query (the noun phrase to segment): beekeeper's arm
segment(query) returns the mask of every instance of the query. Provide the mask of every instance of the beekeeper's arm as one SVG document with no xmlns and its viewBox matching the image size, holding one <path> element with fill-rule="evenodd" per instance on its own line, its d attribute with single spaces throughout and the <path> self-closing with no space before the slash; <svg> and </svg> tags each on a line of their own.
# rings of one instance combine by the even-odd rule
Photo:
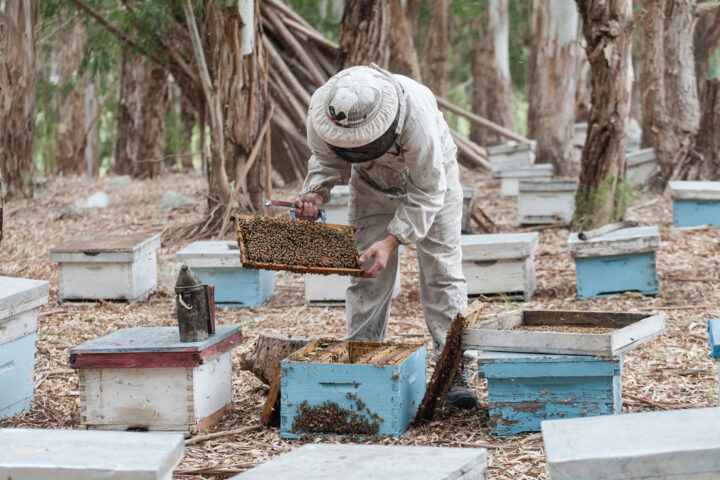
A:
<svg viewBox="0 0 720 480">
<path fill-rule="evenodd" d="M 318 212 L 316 207 L 329 201 L 331 188 L 344 179 L 349 172 L 350 164 L 338 157 L 316 133 L 308 116 L 306 124 L 308 144 L 311 150 L 311 156 L 308 162 L 308 172 L 298 198 L 296 202 L 300 208 L 296 209 L 296 216 L 301 219 L 314 220 L 318 218 Z"/>
</svg>

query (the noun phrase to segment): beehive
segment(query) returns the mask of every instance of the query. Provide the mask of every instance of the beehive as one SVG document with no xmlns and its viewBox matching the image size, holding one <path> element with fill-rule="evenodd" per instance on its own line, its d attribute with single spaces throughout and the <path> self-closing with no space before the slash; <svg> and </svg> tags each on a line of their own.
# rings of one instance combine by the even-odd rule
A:
<svg viewBox="0 0 720 480">
<path fill-rule="evenodd" d="M 659 173 L 660 169 L 655 157 L 654 148 L 648 148 L 646 149 L 636 150 L 626 154 L 626 179 L 631 186 L 644 185 Z"/>
<path fill-rule="evenodd" d="M 497 172 L 495 176 L 501 179 L 501 196 L 506 197 L 515 197 L 518 195 L 519 183 L 520 180 L 549 180 L 553 177 L 554 168 L 552 164 L 536 164 L 529 167 L 521 168 L 505 169 Z"/>
<path fill-rule="evenodd" d="M 184 435 L 169 433 L 151 433 L 129 432 L 123 433 L 74 430 L 26 429 L 9 429 L 0 429 L 0 478 L 6 479 L 103 480 L 171 480 L 173 470 L 183 457 L 184 445 Z"/>
<path fill-rule="evenodd" d="M 482 351 L 478 357 L 478 375 L 488 380 L 488 398 L 491 433 L 496 436 L 507 436 L 530 431 L 540 431 L 541 421 L 548 419 L 569 418 L 583 416 L 619 414 L 622 406 L 621 389 L 621 377 L 624 354 L 614 357 L 542 354 Z"/>
<path fill-rule="evenodd" d="M 487 461 L 487 451 L 481 448 L 462 448 L 386 445 L 306 444 L 232 478 L 240 480 L 260 480 L 273 479 L 314 480 L 321 478 L 351 480 L 481 480 L 486 479 Z"/>
<path fill-rule="evenodd" d="M 425 394 L 426 366 L 426 347 L 418 345 L 328 340 L 320 340 L 310 344 L 281 362 L 281 438 L 298 438 L 305 434 L 337 436 L 356 435 L 366 437 L 378 435 L 401 436 L 413 418 Z"/>
<path fill-rule="evenodd" d="M 715 359 L 718 363 L 718 379 L 719 401 L 720 405 L 720 318 L 710 319 L 708 322 L 708 328 L 710 348 L 711 348 L 710 356 Z"/>
<path fill-rule="evenodd" d="M 51 260 L 58 263 L 59 287 L 59 300 L 116 300 L 139 301 L 146 299 L 157 287 L 157 266 L 156 251 L 161 245 L 160 234 L 115 235 L 103 234 L 78 238 L 51 249 Z"/>
<path fill-rule="evenodd" d="M 13 416 L 29 408 L 34 398 L 34 365 L 39 313 L 40 307 L 48 301 L 49 282 L 45 281 L 0 276 L 0 419 Z"/>
<path fill-rule="evenodd" d="M 193 271 L 201 282 L 214 286 L 216 305 L 226 307 L 244 307 L 260 305 L 274 293 L 274 272 L 269 270 L 244 269 L 241 262 L 239 250 L 236 242 L 220 241 L 196 241 L 177 252 L 176 257 L 180 263 L 188 265 Z"/>
<path fill-rule="evenodd" d="M 577 233 L 569 234 L 568 245 L 570 254 L 575 260 L 577 288 L 578 298 L 600 297 L 629 291 L 633 291 L 648 295 L 654 295 L 660 292 L 656 264 L 656 251 L 659 247 L 660 241 L 659 229 L 655 226 L 622 229 L 585 241 L 579 239 Z"/>
<path fill-rule="evenodd" d="M 490 159 L 491 170 L 493 174 L 505 169 L 530 167 L 535 161 L 535 143 L 517 143 L 513 142 L 506 144 L 498 145 L 487 148 L 488 155 Z"/>
<path fill-rule="evenodd" d="M 177 327 L 155 327 L 123 329 L 70 349 L 70 365 L 78 370 L 81 414 L 81 423 L 91 429 L 122 430 L 133 428 L 187 432 L 204 431 L 219 420 L 226 409 L 231 408 L 233 400 L 231 350 L 242 342 L 242 334 L 239 326 L 217 326 L 215 334 L 200 342 L 180 342 Z"/>
<path fill-rule="evenodd" d="M 685 227 L 709 224 L 715 226 L 720 226 L 720 182 L 686 181 L 671 181 L 668 186 L 673 200 L 673 221 L 675 226 Z"/>
<path fill-rule="evenodd" d="M 463 186 L 463 205 L 462 210 L 461 229 L 462 233 L 470 233 L 471 215 L 477 191 L 478 190 L 474 187 Z"/>
<path fill-rule="evenodd" d="M 580 478 L 589 480 L 624 479 L 630 480 L 649 479 L 686 480 L 716 479 L 720 477 L 720 436 L 717 429 L 720 424 L 720 408 L 702 408 L 698 409 L 675 410 L 547 421 L 542 423 L 542 433 L 548 468 L 551 480 L 575 480 Z"/>
<path fill-rule="evenodd" d="M 588 123 L 584 122 L 585 123 L 580 123 L 574 124 L 573 129 L 573 141 L 574 145 L 579 146 L 584 146 L 586 140 L 588 127 Z"/>
<path fill-rule="evenodd" d="M 507 234 L 465 235 L 461 236 L 461 244 L 463 260 L 462 266 L 468 289 L 468 296 L 508 294 L 512 296 L 519 296 L 528 302 L 534 293 L 536 285 L 536 279 L 534 265 L 534 255 L 538 242 L 538 233 L 509 233 Z"/>
<path fill-rule="evenodd" d="M 575 193 L 579 182 L 567 180 L 519 180 L 517 203 L 518 209 L 518 220 L 520 224 L 542 224 L 569 223 L 572 219 L 575 207 Z"/>
</svg>

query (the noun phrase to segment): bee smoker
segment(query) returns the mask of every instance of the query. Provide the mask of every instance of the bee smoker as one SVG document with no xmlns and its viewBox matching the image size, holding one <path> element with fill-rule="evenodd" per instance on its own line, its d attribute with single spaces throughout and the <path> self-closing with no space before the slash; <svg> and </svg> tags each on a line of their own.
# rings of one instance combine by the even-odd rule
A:
<svg viewBox="0 0 720 480">
<path fill-rule="evenodd" d="M 204 340 L 210 335 L 215 333 L 214 304 L 214 289 L 212 285 L 206 285 L 201 282 L 187 265 L 182 266 L 175 285 L 176 301 L 176 309 L 181 342 L 196 342 Z"/>
</svg>

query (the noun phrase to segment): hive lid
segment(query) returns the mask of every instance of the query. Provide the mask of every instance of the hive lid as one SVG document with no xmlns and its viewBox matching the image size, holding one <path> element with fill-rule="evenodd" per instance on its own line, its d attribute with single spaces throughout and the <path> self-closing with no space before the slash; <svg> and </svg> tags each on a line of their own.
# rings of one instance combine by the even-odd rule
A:
<svg viewBox="0 0 720 480">
<path fill-rule="evenodd" d="M 466 199 L 471 199 L 476 195 L 477 189 L 476 187 L 464 186 L 462 187 L 463 191 L 463 198 Z"/>
<path fill-rule="evenodd" d="M 709 341 L 711 349 L 710 356 L 720 360 L 720 318 L 716 318 L 708 320 L 708 325 Z"/>
<path fill-rule="evenodd" d="M 122 329 L 70 349 L 70 363 L 73 368 L 116 368 L 197 366 L 215 358 L 221 354 L 229 351 L 242 342 L 241 326 L 231 325 L 216 326 L 216 333 L 199 342 L 180 342 L 178 327 L 151 327 Z"/>
<path fill-rule="evenodd" d="M 501 352 L 484 350 L 478 356 L 478 374 L 480 378 L 536 378 L 540 376 L 557 377 L 603 377 L 620 375 L 622 353 L 619 357 L 587 355 L 522 353 L 514 352 Z"/>
<path fill-rule="evenodd" d="M 558 193 L 566 192 L 573 193 L 577 190 L 578 182 L 574 180 L 519 180 L 519 192 L 560 192 Z"/>
<path fill-rule="evenodd" d="M 503 155 L 521 152 L 530 151 L 534 152 L 535 148 L 535 143 L 524 143 L 510 142 L 510 143 L 492 146 L 487 148 L 488 155 L 492 156 L 495 155 Z"/>
<path fill-rule="evenodd" d="M 126 235 L 100 234 L 82 236 L 51 248 L 51 261 L 61 261 L 105 262 L 109 260 L 116 261 L 132 261 L 143 252 L 156 250 L 161 244 L 161 233 L 143 233 Z"/>
<path fill-rule="evenodd" d="M 626 168 L 630 169 L 644 163 L 651 162 L 655 161 L 655 153 L 653 148 L 643 149 L 634 151 L 626 154 Z"/>
<path fill-rule="evenodd" d="M 660 246 L 660 234 L 657 226 L 642 226 L 622 229 L 597 237 L 585 241 L 578 238 L 578 233 L 570 233 L 568 240 L 569 253 L 572 257 L 590 257 L 629 254 L 654 251 Z"/>
<path fill-rule="evenodd" d="M 670 181 L 669 186 L 670 194 L 673 199 L 704 200 L 720 200 L 720 182 L 698 181 Z"/>
<path fill-rule="evenodd" d="M 529 167 L 504 169 L 498 171 L 493 174 L 494 177 L 505 179 L 516 179 L 540 177 L 545 177 L 549 178 L 552 177 L 554 170 L 554 166 L 551 164 L 535 164 Z"/>
<path fill-rule="evenodd" d="M 518 259 L 533 256 L 537 247 L 539 235 L 536 231 L 528 233 L 511 233 L 489 234 L 461 235 L 461 244 L 463 261 L 510 259 Z"/>
<path fill-rule="evenodd" d="M 197 241 L 188 245 L 176 253 L 176 259 L 180 262 L 186 264 L 191 268 L 233 267 L 242 267 L 240 255 L 240 251 L 236 242 L 230 241 Z"/>
<path fill-rule="evenodd" d="M 347 204 L 349 201 L 349 185 L 337 185 L 331 189 L 330 194 L 330 199 L 327 205 L 336 205 Z"/>
<path fill-rule="evenodd" d="M 296 480 L 316 480 L 320 478 L 331 479 L 340 478 L 344 480 L 372 480 L 391 479 L 398 480 L 439 479 L 454 479 L 463 478 L 469 473 L 468 478 L 484 478 L 487 460 L 486 450 L 481 448 L 461 448 L 389 445 L 307 444 L 249 470 L 232 478 L 242 480 L 264 480 L 274 478 L 292 478 Z"/>
<path fill-rule="evenodd" d="M 43 305 L 48 302 L 49 288 L 49 281 L 0 276 L 0 322 L 6 318 Z"/>
<path fill-rule="evenodd" d="M 80 430 L 24 429 L 0 428 L 0 478 L 45 478 L 70 479 L 128 478 L 150 480 L 170 478 L 171 472 L 184 456 L 184 435 L 180 433 L 120 432 Z"/>
<path fill-rule="evenodd" d="M 584 123 L 577 123 L 573 125 L 573 130 L 576 132 L 586 132 L 588 128 L 588 123 L 586 122 L 582 122 Z"/>
<path fill-rule="evenodd" d="M 720 423 L 720 407 L 638 413 L 543 421 L 541 427 L 550 476 L 553 480 L 627 478 L 713 478 L 720 470 L 720 435 L 717 430 Z"/>
</svg>

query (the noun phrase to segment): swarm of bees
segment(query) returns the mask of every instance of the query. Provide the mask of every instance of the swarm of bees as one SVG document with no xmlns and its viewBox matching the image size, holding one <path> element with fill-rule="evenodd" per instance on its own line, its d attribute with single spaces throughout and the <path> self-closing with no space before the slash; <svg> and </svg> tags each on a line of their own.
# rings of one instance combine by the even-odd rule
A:
<svg viewBox="0 0 720 480">
<path fill-rule="evenodd" d="M 248 262 L 291 265 L 310 267 L 345 268 L 359 269 L 360 265 L 357 260 L 357 249 L 351 229 L 330 228 L 320 223 L 266 217 L 253 217 L 249 219 L 242 219 L 239 223 Z"/>
<path fill-rule="evenodd" d="M 362 436 L 378 436 L 380 424 L 384 423 L 381 417 L 369 410 L 357 395 L 349 392 L 346 397 L 351 403 L 351 408 L 342 408 L 336 402 L 326 401 L 319 405 L 310 407 L 306 400 L 301 403 L 293 420 L 292 428 L 294 432 L 337 435 Z M 353 402 L 357 411 L 351 410 Z"/>
</svg>

